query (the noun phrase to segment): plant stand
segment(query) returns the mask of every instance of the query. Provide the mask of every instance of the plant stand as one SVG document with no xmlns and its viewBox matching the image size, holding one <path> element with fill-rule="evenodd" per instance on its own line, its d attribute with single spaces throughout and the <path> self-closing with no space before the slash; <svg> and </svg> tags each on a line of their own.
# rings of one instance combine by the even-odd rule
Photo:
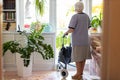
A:
<svg viewBox="0 0 120 80">
<path fill-rule="evenodd" d="M 23 77 L 27 77 L 32 75 L 32 57 L 31 55 L 30 62 L 30 63 L 28 67 L 24 67 L 23 60 L 24 59 L 20 58 L 20 54 L 18 53 L 16 54 L 16 58 L 17 72 L 18 76 Z"/>
</svg>

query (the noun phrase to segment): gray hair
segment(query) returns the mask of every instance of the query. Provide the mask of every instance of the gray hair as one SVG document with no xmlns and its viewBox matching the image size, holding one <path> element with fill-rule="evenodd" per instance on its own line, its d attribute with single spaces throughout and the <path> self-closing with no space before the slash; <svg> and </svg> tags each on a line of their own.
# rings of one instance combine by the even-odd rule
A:
<svg viewBox="0 0 120 80">
<path fill-rule="evenodd" d="M 84 5 L 82 1 L 78 1 L 80 2 L 75 3 L 75 11 L 80 12 L 82 12 L 84 8 Z"/>
</svg>

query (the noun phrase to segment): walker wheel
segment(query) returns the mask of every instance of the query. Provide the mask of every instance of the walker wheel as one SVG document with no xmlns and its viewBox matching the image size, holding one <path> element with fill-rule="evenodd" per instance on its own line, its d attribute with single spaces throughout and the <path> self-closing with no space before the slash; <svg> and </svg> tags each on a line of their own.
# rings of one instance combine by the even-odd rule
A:
<svg viewBox="0 0 120 80">
<path fill-rule="evenodd" d="M 64 79 L 65 78 L 68 76 L 68 71 L 66 69 L 62 69 L 61 71 L 61 75 Z"/>
<path fill-rule="evenodd" d="M 57 71 L 60 71 L 61 68 L 59 64 L 57 64 Z"/>
</svg>

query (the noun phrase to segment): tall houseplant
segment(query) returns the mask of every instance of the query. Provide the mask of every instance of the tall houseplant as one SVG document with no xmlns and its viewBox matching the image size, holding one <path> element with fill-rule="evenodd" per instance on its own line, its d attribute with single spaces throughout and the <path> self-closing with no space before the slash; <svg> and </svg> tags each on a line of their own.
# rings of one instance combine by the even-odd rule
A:
<svg viewBox="0 0 120 80">
<path fill-rule="evenodd" d="M 37 52 L 42 55 L 42 58 L 47 60 L 52 58 L 54 57 L 54 53 L 52 48 L 51 45 L 43 43 L 44 39 L 44 38 L 41 34 L 42 29 L 41 29 L 37 31 L 35 30 L 30 33 L 29 34 L 24 31 L 19 33 L 21 34 L 19 35 L 21 35 L 25 36 L 27 41 L 25 46 L 21 46 L 23 45 L 18 41 L 10 41 L 3 43 L 3 55 L 5 55 L 5 54 L 8 50 L 12 51 L 10 52 L 14 54 L 17 53 L 21 55 L 22 56 L 20 56 L 23 60 L 25 68 L 26 66 L 27 68 L 30 62 L 30 56 L 31 56 L 33 52 Z"/>
</svg>

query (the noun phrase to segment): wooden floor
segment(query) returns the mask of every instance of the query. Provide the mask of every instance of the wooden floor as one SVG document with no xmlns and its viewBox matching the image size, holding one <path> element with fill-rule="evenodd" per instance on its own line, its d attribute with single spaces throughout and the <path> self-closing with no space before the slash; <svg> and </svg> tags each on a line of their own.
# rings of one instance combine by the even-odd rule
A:
<svg viewBox="0 0 120 80">
<path fill-rule="evenodd" d="M 22 77 L 17 76 L 16 72 L 5 72 L 4 75 L 4 80 L 62 80 L 62 75 L 61 77 L 60 71 L 41 71 L 37 72 L 33 72 L 31 76 L 22 78 Z M 75 72 L 76 71 L 69 71 L 69 74 L 67 78 L 65 79 L 68 80 L 72 80 L 71 77 Z"/>
<path fill-rule="evenodd" d="M 68 77 L 65 79 L 63 79 L 63 78 L 60 73 L 60 71 L 41 71 L 33 72 L 31 76 L 22 78 L 22 77 L 17 76 L 17 73 L 15 72 L 5 72 L 4 75 L 4 79 L 3 80 L 72 80 L 71 77 L 73 74 L 74 76 L 75 70 L 74 71 L 72 70 L 67 72 L 69 72 L 69 73 Z M 84 71 L 83 80 L 100 80 L 100 78 L 95 76 L 91 76 L 89 75 L 85 72 Z"/>
</svg>

